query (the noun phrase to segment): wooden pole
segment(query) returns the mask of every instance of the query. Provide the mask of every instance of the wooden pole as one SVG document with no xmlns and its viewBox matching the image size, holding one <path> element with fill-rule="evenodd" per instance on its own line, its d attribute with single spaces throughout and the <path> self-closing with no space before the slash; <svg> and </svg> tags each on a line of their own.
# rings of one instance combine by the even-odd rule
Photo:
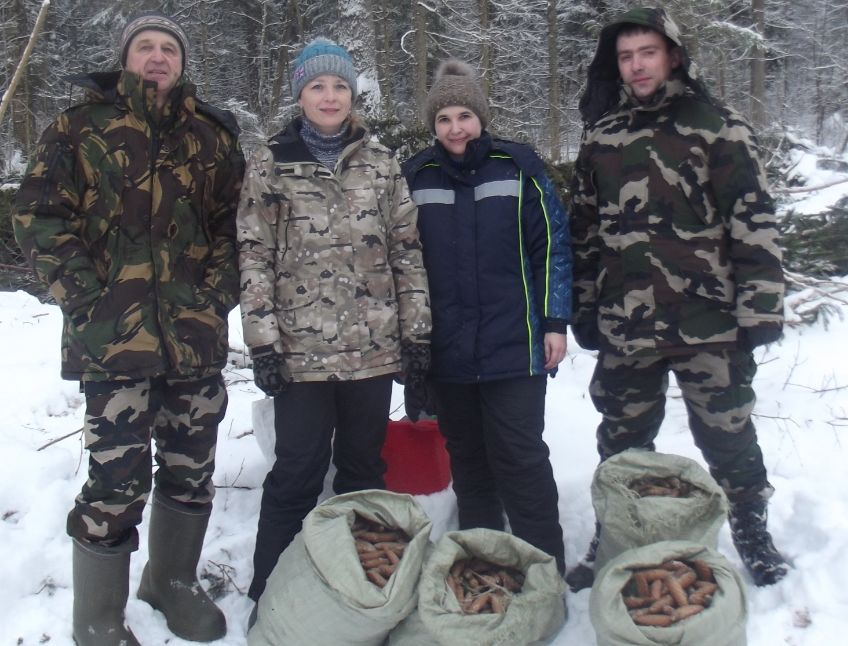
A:
<svg viewBox="0 0 848 646">
<path fill-rule="evenodd" d="M 33 30 L 26 47 L 22 55 L 21 60 L 0 103 L 0 123 L 3 118 L 13 95 L 27 65 L 28 60 L 43 26 L 51 0 L 43 0 L 42 5 L 36 20 Z"/>
</svg>

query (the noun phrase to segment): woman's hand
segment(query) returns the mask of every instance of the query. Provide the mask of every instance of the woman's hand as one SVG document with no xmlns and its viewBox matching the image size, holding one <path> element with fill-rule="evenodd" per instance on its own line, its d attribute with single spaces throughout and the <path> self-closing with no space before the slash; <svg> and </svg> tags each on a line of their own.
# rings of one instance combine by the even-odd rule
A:
<svg viewBox="0 0 848 646">
<path fill-rule="evenodd" d="M 564 359 L 567 347 L 567 335 L 553 332 L 545 333 L 544 339 L 545 357 L 546 362 L 544 367 L 547 371 L 556 368 L 560 362 Z"/>
</svg>

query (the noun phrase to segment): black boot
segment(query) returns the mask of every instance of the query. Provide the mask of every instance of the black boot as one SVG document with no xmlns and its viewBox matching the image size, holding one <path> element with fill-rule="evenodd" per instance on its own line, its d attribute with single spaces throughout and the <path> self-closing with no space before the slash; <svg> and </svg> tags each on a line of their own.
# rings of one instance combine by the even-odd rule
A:
<svg viewBox="0 0 848 646">
<path fill-rule="evenodd" d="M 767 529 L 767 502 L 763 498 L 750 502 L 732 504 L 728 515 L 733 542 L 745 566 L 757 586 L 771 585 L 782 579 L 788 572 L 789 566 L 784 558 L 775 547 L 770 534 Z"/>
<path fill-rule="evenodd" d="M 196 570 L 211 510 L 195 510 L 154 494 L 149 531 L 149 560 L 144 569 L 137 596 L 165 615 L 168 627 L 175 635 L 187 640 L 207 642 L 222 638 L 226 633 L 226 622 L 223 614 L 208 596 L 199 583 Z"/>
<path fill-rule="evenodd" d="M 566 574 L 565 580 L 572 592 L 577 592 L 583 589 L 591 587 L 594 581 L 594 562 L 596 557 L 599 544 L 600 532 L 600 524 L 595 522 L 595 531 L 586 554 L 582 560 Z"/>
<path fill-rule="evenodd" d="M 78 646 L 140 646 L 138 641 L 124 623 L 124 610 L 128 597 L 130 551 L 117 550 L 73 540 L 73 639 Z"/>
</svg>

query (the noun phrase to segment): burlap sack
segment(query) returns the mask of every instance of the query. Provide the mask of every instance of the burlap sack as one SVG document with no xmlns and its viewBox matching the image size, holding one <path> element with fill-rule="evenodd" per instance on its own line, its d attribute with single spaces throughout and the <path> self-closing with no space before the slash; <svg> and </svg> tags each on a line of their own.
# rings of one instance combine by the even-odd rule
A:
<svg viewBox="0 0 848 646">
<path fill-rule="evenodd" d="M 391 633 L 388 646 L 524 646 L 546 643 L 558 633 L 565 620 L 564 583 L 558 572 L 554 558 L 511 534 L 487 529 L 474 529 L 447 533 L 439 540 L 426 560 L 420 579 L 418 609 Z M 521 592 L 514 595 L 504 614 L 462 614 L 459 603 L 446 583 L 450 568 L 456 561 L 474 556 L 518 569 L 526 576 Z"/>
<path fill-rule="evenodd" d="M 258 620 L 248 635 L 248 646 L 276 646 L 303 644 L 313 646 L 381 646 L 391 630 L 414 610 L 417 600 L 418 582 L 432 524 L 412 496 L 377 490 L 367 490 L 333 497 L 318 505 L 305 519 L 302 530 L 281 556 L 258 603 Z M 350 529 L 356 513 L 387 526 L 402 529 L 411 539 L 395 571 L 384 588 L 377 587 L 366 578 L 358 556 Z"/>
<path fill-rule="evenodd" d="M 717 546 L 718 533 L 726 518 L 728 507 L 726 496 L 711 475 L 695 461 L 685 457 L 644 450 L 628 450 L 612 457 L 601 463 L 596 470 L 591 487 L 592 501 L 597 519 L 601 526 L 600 540 L 594 569 L 597 573 L 607 562 L 625 550 L 666 540 L 687 540 L 713 548 Z M 695 486 L 688 498 L 677 498 L 653 496 L 641 497 L 630 488 L 631 482 L 645 476 L 666 477 L 675 476 Z"/>
<path fill-rule="evenodd" d="M 596 632 L 598 646 L 745 646 L 747 615 L 745 588 L 740 576 L 723 556 L 715 550 L 687 541 L 666 541 L 625 551 L 611 560 L 596 575 L 589 602 L 590 618 Z M 719 587 L 708 607 L 701 613 L 667 627 L 648 627 L 635 624 L 623 602 L 622 591 L 628 583 L 634 569 L 657 566 L 668 560 L 690 560 L 701 559 L 710 566 Z"/>
</svg>

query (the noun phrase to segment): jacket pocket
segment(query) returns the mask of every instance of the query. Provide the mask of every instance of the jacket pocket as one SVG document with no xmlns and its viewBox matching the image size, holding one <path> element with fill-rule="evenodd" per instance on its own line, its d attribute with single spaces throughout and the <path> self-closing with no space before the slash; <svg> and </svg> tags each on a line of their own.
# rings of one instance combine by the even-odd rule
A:
<svg viewBox="0 0 848 646">
<path fill-rule="evenodd" d="M 685 160 L 678 166 L 677 181 L 677 187 L 690 214 L 695 217 L 695 221 L 709 227 L 717 225 L 717 212 L 708 167 L 705 159 L 700 155 L 693 155 Z M 689 217 L 679 224 L 685 226 L 687 222 L 695 224 Z"/>
</svg>

